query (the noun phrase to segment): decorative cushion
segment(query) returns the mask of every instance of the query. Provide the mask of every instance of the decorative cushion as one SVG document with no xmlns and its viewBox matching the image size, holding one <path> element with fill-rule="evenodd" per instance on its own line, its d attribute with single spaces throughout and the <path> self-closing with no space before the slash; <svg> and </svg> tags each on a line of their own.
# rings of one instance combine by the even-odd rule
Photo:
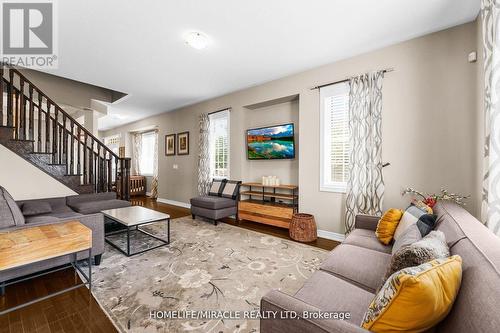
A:
<svg viewBox="0 0 500 333">
<path fill-rule="evenodd" d="M 213 179 L 209 192 L 209 195 L 212 196 L 221 196 L 224 189 L 224 188 L 226 181 L 225 179 Z"/>
<path fill-rule="evenodd" d="M 460 256 L 455 255 L 449 258 L 434 260 L 415 267 L 406 268 L 395 273 L 388 279 L 372 301 L 364 317 L 361 326 L 366 329 L 376 333 L 389 332 L 421 332 L 429 330 L 442 320 L 450 311 L 455 300 L 461 283 L 462 271 L 462 260 Z"/>
<path fill-rule="evenodd" d="M 4 187 L 0 186 L 0 228 L 4 228 L 9 227 L 23 225 L 25 224 L 25 220 L 23 215 L 20 209 L 12 197 L 9 193 Z"/>
<path fill-rule="evenodd" d="M 104 210 L 119 208 L 128 207 L 132 205 L 129 201 L 114 199 L 113 200 L 93 201 L 84 201 L 73 204 L 69 206 L 78 213 L 86 215 L 91 214 L 98 213 Z"/>
<path fill-rule="evenodd" d="M 385 253 L 391 254 L 392 246 L 385 245 L 380 242 L 376 236 L 374 230 L 360 229 L 355 229 L 347 235 L 345 239 L 342 243 L 344 244 L 348 244 Z"/>
<path fill-rule="evenodd" d="M 403 214 L 403 211 L 399 209 L 388 209 L 384 214 L 379 221 L 376 230 L 376 236 L 384 245 L 388 245 L 392 241 L 394 233 L 396 229 Z"/>
<path fill-rule="evenodd" d="M 414 225 L 409 226 L 403 233 L 394 243 L 391 251 L 393 255 L 400 249 L 404 247 L 412 244 L 422 239 L 423 238 L 416 224 L 412 224 Z"/>
<path fill-rule="evenodd" d="M 28 201 L 22 204 L 22 212 L 24 216 L 31 216 L 45 214 L 50 213 L 52 212 L 52 208 L 49 202 L 43 201 Z"/>
<path fill-rule="evenodd" d="M 236 181 L 228 180 L 226 182 L 222 192 L 221 196 L 225 198 L 230 198 L 234 200 L 238 197 L 241 181 Z"/>
<path fill-rule="evenodd" d="M 199 197 L 191 198 L 190 203 L 191 201 L 191 206 L 195 207 L 199 207 L 216 210 L 217 209 L 222 209 L 230 207 L 236 207 L 236 201 L 228 198 L 217 197 L 211 196 L 201 196 Z"/>
<path fill-rule="evenodd" d="M 412 205 L 407 208 L 402 217 L 398 225 L 394 234 L 394 238 L 397 242 L 398 239 L 408 227 L 415 224 L 420 232 L 422 237 L 428 234 L 435 227 L 437 216 L 435 215 L 427 214 L 427 212 L 413 205 Z"/>
<path fill-rule="evenodd" d="M 392 257 L 390 265 L 385 276 L 384 281 L 394 273 L 402 269 L 409 267 L 417 266 L 432 260 L 442 258 L 446 258 L 450 256 L 450 252 L 444 233 L 440 231 L 432 231 L 422 239 L 412 244 L 399 249 Z"/>
<path fill-rule="evenodd" d="M 26 224 L 39 224 L 52 223 L 60 221 L 61 220 L 57 217 L 53 216 L 29 216 L 27 217 L 26 218 Z"/>
</svg>

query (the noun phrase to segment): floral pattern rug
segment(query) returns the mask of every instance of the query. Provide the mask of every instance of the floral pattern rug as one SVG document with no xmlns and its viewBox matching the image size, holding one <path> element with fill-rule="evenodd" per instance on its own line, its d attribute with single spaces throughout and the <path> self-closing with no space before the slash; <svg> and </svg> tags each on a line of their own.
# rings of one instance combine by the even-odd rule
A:
<svg viewBox="0 0 500 333">
<path fill-rule="evenodd" d="M 287 293 L 295 293 L 324 260 L 328 252 L 317 248 L 267 235 L 222 223 L 216 226 L 208 222 L 185 217 L 171 221 L 171 245 L 128 258 L 107 244 L 101 265 L 93 269 L 93 295 L 122 332 L 259 332 L 259 319 L 207 319 L 201 320 L 179 319 L 166 319 L 150 314 L 158 311 L 202 311 L 217 310 L 240 311 L 258 310 L 261 297 L 272 289 L 280 289 Z M 165 237 L 165 226 L 161 222 L 142 227 L 150 232 L 161 237 Z M 146 244 L 150 241 L 142 233 L 136 233 L 131 243 Z"/>
</svg>

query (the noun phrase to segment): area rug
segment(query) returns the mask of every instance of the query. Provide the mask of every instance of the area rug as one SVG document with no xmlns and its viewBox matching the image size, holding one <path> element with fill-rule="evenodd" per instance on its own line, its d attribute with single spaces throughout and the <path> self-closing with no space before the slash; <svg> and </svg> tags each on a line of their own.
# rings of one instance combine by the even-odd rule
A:
<svg viewBox="0 0 500 333">
<path fill-rule="evenodd" d="M 295 293 L 326 257 L 328 251 L 222 223 L 216 226 L 204 221 L 192 220 L 189 216 L 171 221 L 171 245 L 128 258 L 107 244 L 101 265 L 93 269 L 93 294 L 121 332 L 259 332 L 259 319 L 211 317 L 200 319 L 185 318 L 186 313 L 223 310 L 239 313 L 253 310 L 258 311 L 261 297 L 271 289 L 280 289 L 287 293 Z M 150 232 L 165 238 L 165 225 L 156 223 L 143 228 Z M 168 311 L 174 311 L 184 319 L 170 319 L 158 314 L 173 313 Z M 131 243 L 147 242 L 142 234 L 136 233 Z"/>
</svg>

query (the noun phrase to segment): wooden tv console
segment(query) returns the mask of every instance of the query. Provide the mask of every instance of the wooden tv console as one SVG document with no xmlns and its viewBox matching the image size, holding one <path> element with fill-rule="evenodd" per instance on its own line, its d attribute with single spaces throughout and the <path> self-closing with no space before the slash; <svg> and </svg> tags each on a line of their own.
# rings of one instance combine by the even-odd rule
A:
<svg viewBox="0 0 500 333">
<path fill-rule="evenodd" d="M 276 226 L 288 229 L 293 215 L 298 209 L 298 186 L 294 185 L 264 185 L 260 183 L 241 183 L 240 196 L 238 206 L 238 218 L 241 220 L 247 220 Z"/>
</svg>

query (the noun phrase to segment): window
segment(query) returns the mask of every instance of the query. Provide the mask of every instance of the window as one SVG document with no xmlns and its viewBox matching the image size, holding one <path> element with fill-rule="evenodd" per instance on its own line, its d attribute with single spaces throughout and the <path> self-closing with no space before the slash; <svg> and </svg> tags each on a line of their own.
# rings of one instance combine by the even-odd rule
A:
<svg viewBox="0 0 500 333">
<path fill-rule="evenodd" d="M 320 191 L 345 192 L 348 178 L 349 158 L 349 84 L 346 82 L 320 88 L 320 102 L 321 134 L 320 147 L 321 151 L 320 176 Z"/>
<path fill-rule="evenodd" d="M 212 178 L 229 178 L 229 110 L 217 112 L 209 115 L 210 123 L 209 141 L 210 149 L 210 158 L 211 174 Z"/>
<path fill-rule="evenodd" d="M 119 150 L 121 138 L 120 134 L 104 138 L 104 142 L 107 147 L 114 153 L 119 156 Z M 116 164 L 113 160 L 111 164 L 112 174 L 112 181 L 115 181 L 116 175 Z"/>
<path fill-rule="evenodd" d="M 104 142 L 107 147 L 114 153 L 117 155 L 119 154 L 119 148 L 121 137 L 120 135 L 115 135 L 113 136 L 112 136 L 104 138 Z"/>
<path fill-rule="evenodd" d="M 141 134 L 141 149 L 139 162 L 139 166 L 141 175 L 149 176 L 153 176 L 154 159 L 155 139 L 155 132 L 149 132 Z"/>
</svg>

